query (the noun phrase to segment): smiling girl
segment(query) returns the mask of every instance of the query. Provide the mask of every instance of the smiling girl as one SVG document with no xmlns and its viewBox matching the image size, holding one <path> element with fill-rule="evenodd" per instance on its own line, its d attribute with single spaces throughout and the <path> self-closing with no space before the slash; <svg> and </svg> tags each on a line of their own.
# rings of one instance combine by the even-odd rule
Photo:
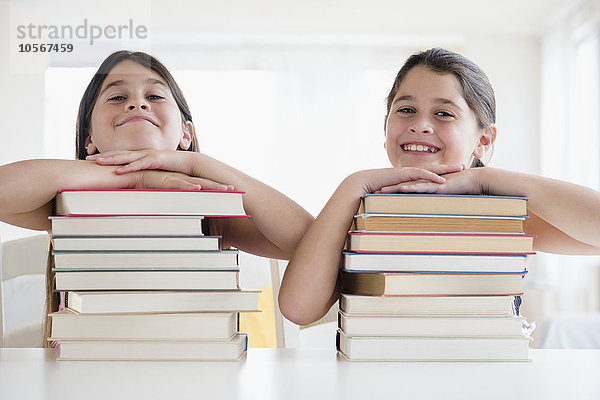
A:
<svg viewBox="0 0 600 400">
<path fill-rule="evenodd" d="M 76 153 L 77 160 L 28 160 L 0 166 L 0 220 L 19 226 L 39 230 L 50 230 L 49 216 L 52 212 L 52 200 L 59 189 L 146 188 L 234 190 L 245 191 L 244 206 L 251 219 L 223 219 L 211 226 L 213 235 L 223 235 L 225 246 L 235 246 L 248 252 L 268 257 L 288 259 L 312 219 L 308 213 L 287 197 L 266 185 L 198 151 L 198 146 L 191 115 L 183 94 L 168 70 L 155 58 L 140 52 L 119 51 L 109 56 L 101 65 L 88 86 L 81 100 L 77 122 Z"/>
<path fill-rule="evenodd" d="M 252 218 L 228 218 L 210 221 L 210 234 L 222 236 L 223 247 L 234 246 L 247 252 L 271 258 L 288 259 L 313 219 L 311 215 L 284 195 L 243 173 L 199 152 L 191 115 L 183 94 L 168 70 L 155 58 L 140 52 L 119 51 L 110 55 L 101 65 L 88 86 L 81 100 L 77 122 L 76 153 L 77 160 L 54 160 L 44 159 L 20 161 L 0 167 L 0 221 L 31 229 L 50 231 L 51 225 L 48 216 L 52 215 L 54 197 L 60 189 L 149 188 L 196 190 L 236 190 L 244 192 L 244 208 Z M 54 311 L 56 300 L 56 296 L 49 302 L 49 309 Z M 48 294 L 53 290 L 50 280 Z"/>
<path fill-rule="evenodd" d="M 298 246 L 287 268 L 280 291 L 279 304 L 283 314 L 296 324 L 308 324 L 321 318 L 339 298 L 339 269 L 341 253 L 354 216 L 357 212 L 361 197 L 369 193 L 394 193 L 401 192 L 512 195 L 529 197 L 528 210 L 530 217 L 524 224 L 525 234 L 538 236 L 534 241 L 534 250 L 567 254 L 600 254 L 600 193 L 582 186 L 547 178 L 488 167 L 484 168 L 481 160 L 492 146 L 496 138 L 494 93 L 487 77 L 479 67 L 461 55 L 442 49 L 436 48 L 411 56 L 399 72 L 387 100 L 387 113 L 384 126 L 386 151 L 393 168 L 359 171 L 347 177 L 339 186 Z"/>
</svg>

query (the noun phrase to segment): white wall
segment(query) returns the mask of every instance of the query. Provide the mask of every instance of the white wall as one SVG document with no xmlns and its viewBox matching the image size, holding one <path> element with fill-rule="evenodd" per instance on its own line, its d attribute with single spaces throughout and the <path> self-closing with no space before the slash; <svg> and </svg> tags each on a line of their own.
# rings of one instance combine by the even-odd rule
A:
<svg viewBox="0 0 600 400">
<path fill-rule="evenodd" d="M 497 93 L 499 134 L 492 165 L 530 172 L 539 172 L 538 138 L 539 130 L 539 45 L 532 24 L 515 23 L 513 33 L 507 37 L 505 24 L 496 23 L 497 29 L 481 31 L 479 17 L 475 8 L 471 18 L 464 12 L 452 19 L 430 14 L 420 6 L 408 10 L 379 1 L 363 8 L 358 1 L 341 8 L 323 2 L 277 10 L 268 0 L 248 5 L 234 2 L 213 4 L 182 2 L 188 6 L 173 7 L 161 2 L 138 2 L 152 5 L 141 17 L 151 27 L 152 39 L 149 51 L 165 62 L 172 70 L 207 69 L 275 70 L 284 75 L 300 74 L 311 79 L 313 87 L 301 87 L 304 81 L 298 80 L 300 94 L 288 93 L 289 104 L 276 106 L 301 109 L 284 130 L 263 140 L 232 143 L 225 119 L 219 132 L 201 132 L 201 142 L 210 153 L 263 180 L 279 189 L 316 215 L 342 178 L 354 170 L 386 166 L 387 162 L 383 148 L 383 102 L 395 73 L 408 54 L 419 48 L 440 45 L 459 50 L 479 64 L 488 74 Z M 5 129 L 0 138 L 0 164 L 28 158 L 54 156 L 54 152 L 44 148 L 44 75 L 44 65 L 96 66 L 113 48 L 100 44 L 92 46 L 77 45 L 77 54 L 67 57 L 54 56 L 36 61 L 39 73 L 23 73 L 9 66 L 2 86 L 9 95 L 2 98 L 2 117 Z M 371 79 L 372 88 L 354 88 L 357 82 L 344 82 L 344 74 L 353 79 L 352 71 L 360 69 L 380 69 L 383 78 Z M 45 23 L 79 23 L 82 18 L 109 18 L 103 11 L 76 13 L 77 3 L 69 3 L 73 16 L 41 19 Z M 361 109 L 344 110 L 334 96 L 346 97 L 356 95 L 358 89 L 368 101 L 352 103 Z M 432 34 L 416 35 L 413 30 L 424 16 L 428 16 Z M 0 234 L 4 239 L 24 234 L 7 225 L 0 225 Z M 4 3 L 6 26 L 20 15 Z M 0 40 L 5 52 L 14 52 L 14 43 L 3 35 Z M 308 164 L 324 167 L 318 177 L 306 173 Z M 374 117 L 361 118 L 362 110 L 370 108 L 371 115 L 377 106 L 382 111 Z M 194 108 L 192 103 L 192 111 L 199 125 L 204 110 Z M 403 24 L 395 23 L 402 17 L 393 15 L 400 10 L 408 14 Z M 360 132 L 348 137 L 346 130 L 360 126 Z M 202 88 L 186 88 L 181 81 L 185 93 Z M 313 121 L 319 121 L 318 129 L 310 126 Z M 33 1 L 19 7 L 34 7 Z M 236 107 L 223 101 L 222 107 Z M 308 105 L 299 106 L 299 101 L 306 101 Z M 282 168 L 289 174 L 281 177 Z"/>
</svg>

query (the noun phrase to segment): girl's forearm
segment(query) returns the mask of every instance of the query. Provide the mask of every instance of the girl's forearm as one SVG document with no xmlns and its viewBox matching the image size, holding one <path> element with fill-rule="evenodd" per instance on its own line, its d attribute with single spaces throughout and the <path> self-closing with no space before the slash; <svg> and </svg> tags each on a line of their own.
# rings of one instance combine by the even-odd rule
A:
<svg viewBox="0 0 600 400">
<path fill-rule="evenodd" d="M 69 160 L 52 160 L 40 159 L 22 161 L 0 166 L 0 217 L 5 222 L 34 229 L 45 229 L 49 226 L 47 218 L 51 211 L 50 203 L 60 189 L 110 188 L 130 187 L 135 176 L 119 176 L 113 173 L 116 167 L 108 166 L 99 166 L 92 162 Z"/>
<path fill-rule="evenodd" d="M 339 295 L 338 278 L 341 253 L 346 240 L 346 235 L 359 206 L 360 198 L 364 193 L 360 186 L 353 182 L 355 176 L 349 176 L 338 188 L 304 236 L 288 264 L 280 290 L 279 303 L 282 313 L 290 320 L 298 324 L 308 324 L 322 317 L 337 299 Z"/>
<path fill-rule="evenodd" d="M 520 195 L 529 197 L 528 209 L 546 222 L 579 242 L 595 247 L 600 250 L 600 192 L 575 184 L 554 179 L 521 173 L 486 167 L 478 171 L 481 175 L 480 180 L 482 187 L 491 194 Z"/>
<path fill-rule="evenodd" d="M 194 160 L 190 171 L 191 175 L 205 178 L 225 184 L 233 185 L 235 190 L 245 192 L 244 199 L 245 212 L 251 216 L 251 221 L 265 238 L 281 250 L 280 258 L 289 258 L 308 227 L 314 219 L 308 212 L 286 196 L 267 185 L 245 174 L 240 171 L 206 155 L 198 153 L 190 153 Z M 243 231 L 237 233 L 243 235 Z"/>
</svg>

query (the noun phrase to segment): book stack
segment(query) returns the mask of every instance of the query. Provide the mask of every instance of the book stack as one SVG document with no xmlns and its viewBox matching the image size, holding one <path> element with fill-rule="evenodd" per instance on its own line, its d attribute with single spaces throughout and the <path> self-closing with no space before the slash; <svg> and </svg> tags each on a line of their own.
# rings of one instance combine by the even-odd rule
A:
<svg viewBox="0 0 600 400">
<path fill-rule="evenodd" d="M 493 360 L 518 361 L 529 360 L 530 333 L 533 328 L 519 313 L 527 257 L 533 253 L 533 237 L 524 234 L 523 221 L 527 218 L 526 197 L 419 194 L 374 194 L 364 196 L 347 239 L 346 250 L 343 254 L 342 279 L 337 344 L 339 353 L 348 360 L 451 361 Z"/>
<path fill-rule="evenodd" d="M 54 265 L 55 289 L 64 294 L 65 304 L 59 311 L 51 314 L 51 340 L 59 343 L 61 360 L 238 360 L 246 353 L 247 337 L 238 332 L 239 312 L 257 311 L 258 291 L 239 289 L 238 250 L 221 250 L 220 237 L 204 235 L 202 227 L 212 217 L 248 217 L 243 208 L 241 192 L 143 190 L 85 190 L 81 191 L 62 191 L 56 197 L 56 216 L 51 217 Z"/>
</svg>

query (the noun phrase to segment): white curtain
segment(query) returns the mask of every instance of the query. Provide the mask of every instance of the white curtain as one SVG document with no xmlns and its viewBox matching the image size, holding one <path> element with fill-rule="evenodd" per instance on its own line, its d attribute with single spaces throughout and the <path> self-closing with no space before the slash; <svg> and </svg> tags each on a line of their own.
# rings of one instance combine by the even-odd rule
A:
<svg viewBox="0 0 600 400">
<path fill-rule="evenodd" d="M 541 44 L 541 130 L 540 137 L 541 171 L 543 175 L 576 183 L 596 189 L 600 189 L 600 3 L 591 0 L 581 2 L 549 25 Z M 556 311 L 594 311 L 599 309 L 599 298 L 598 294 L 600 257 L 583 257 L 538 255 L 538 264 L 546 267 L 548 284 L 557 295 Z"/>
</svg>

